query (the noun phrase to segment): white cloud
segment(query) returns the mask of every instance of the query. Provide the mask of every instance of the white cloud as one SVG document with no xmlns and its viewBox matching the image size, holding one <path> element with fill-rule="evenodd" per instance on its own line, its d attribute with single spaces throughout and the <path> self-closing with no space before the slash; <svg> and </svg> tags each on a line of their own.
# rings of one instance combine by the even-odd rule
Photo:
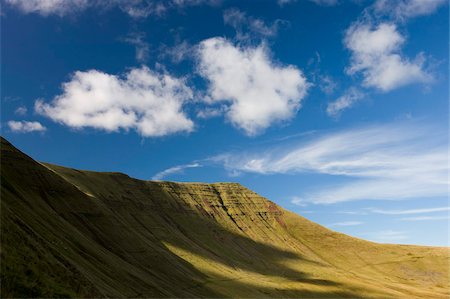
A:
<svg viewBox="0 0 450 299">
<path fill-rule="evenodd" d="M 439 207 L 435 208 L 425 208 L 417 209 L 397 210 L 385 210 L 373 208 L 370 208 L 366 209 L 373 213 L 383 214 L 388 215 L 404 215 L 413 214 L 430 213 L 435 212 L 450 211 L 450 207 Z"/>
<path fill-rule="evenodd" d="M 386 92 L 405 85 L 413 83 L 425 83 L 432 81 L 432 76 L 423 69 L 424 63 L 424 57 L 420 53 L 413 62 L 399 55 L 400 46 L 404 43 L 405 39 L 398 31 L 394 24 L 386 23 L 382 23 L 375 27 L 368 23 L 357 22 L 347 30 L 344 42 L 346 47 L 352 52 L 351 62 L 350 67 L 346 70 L 348 74 L 362 73 L 364 78 L 363 84 L 368 87 L 373 87 Z"/>
<path fill-rule="evenodd" d="M 123 39 L 123 41 L 135 46 L 135 52 L 136 60 L 141 63 L 145 63 L 148 59 L 149 53 L 149 45 L 145 40 L 145 33 L 141 32 L 133 32 Z"/>
<path fill-rule="evenodd" d="M 41 132 L 46 131 L 46 127 L 45 127 L 40 123 L 36 121 L 31 121 L 33 122 L 27 121 L 8 121 L 8 125 L 10 129 L 14 132 L 22 133 L 37 132 Z"/>
<path fill-rule="evenodd" d="M 5 0 L 5 2 L 17 8 L 24 13 L 37 13 L 46 16 L 54 14 L 54 15 L 63 16 L 69 13 L 75 13 L 81 10 L 86 9 L 89 5 L 89 0 Z"/>
<path fill-rule="evenodd" d="M 250 16 L 247 16 L 245 12 L 243 12 L 235 8 L 225 10 L 223 15 L 224 23 L 233 27 L 236 31 L 236 39 L 243 41 L 248 40 L 255 38 L 274 37 L 277 33 L 279 29 L 280 25 L 286 23 L 286 21 L 278 20 L 274 21 L 271 25 L 267 25 L 262 19 L 255 18 Z"/>
<path fill-rule="evenodd" d="M 152 180 L 161 180 L 169 176 L 174 174 L 181 173 L 186 169 L 191 168 L 195 168 L 202 167 L 202 165 L 198 163 L 191 163 L 193 164 L 180 165 L 173 167 L 167 169 L 160 172 L 156 174 L 152 177 Z"/>
<path fill-rule="evenodd" d="M 208 92 L 208 102 L 212 103 L 223 102 L 229 103 L 229 108 L 226 113 L 226 117 L 233 125 L 244 130 L 247 135 L 256 135 L 274 123 L 288 120 L 292 118 L 300 108 L 302 100 L 305 96 L 309 86 L 302 72 L 296 66 L 282 66 L 275 63 L 270 59 L 268 51 L 264 45 L 256 47 L 246 47 L 236 46 L 222 38 L 210 38 L 200 43 L 198 50 L 198 70 L 201 75 L 208 80 L 209 85 Z"/>
<path fill-rule="evenodd" d="M 26 115 L 28 110 L 27 109 L 25 106 L 19 106 L 15 111 L 14 113 L 17 115 L 23 116 Z"/>
<path fill-rule="evenodd" d="M 449 216 L 420 216 L 416 217 L 408 217 L 402 218 L 399 220 L 406 221 L 425 221 L 442 220 L 448 220 L 449 218 Z"/>
<path fill-rule="evenodd" d="M 234 172 L 245 172 L 265 174 L 283 174 L 312 172 L 329 175 L 354 178 L 348 182 L 333 186 L 321 186 L 316 189 L 301 195 L 302 199 L 308 202 L 327 204 L 349 201 L 362 200 L 394 200 L 414 198 L 441 197 L 446 197 L 448 193 L 448 175 L 447 140 L 446 133 L 435 128 L 417 124 L 391 124 L 385 125 L 364 127 L 317 136 L 297 145 L 279 146 L 264 151 L 249 153 L 242 152 L 219 155 L 209 159 L 214 163 L 222 164 L 228 170 Z"/>
<path fill-rule="evenodd" d="M 334 226 L 355 226 L 363 224 L 365 222 L 357 221 L 345 221 L 343 222 L 339 222 L 328 225 L 331 227 Z"/>
<path fill-rule="evenodd" d="M 350 88 L 350 89 L 346 91 L 343 95 L 333 102 L 328 103 L 327 110 L 326 110 L 328 115 L 334 117 L 338 117 L 341 113 L 344 110 L 349 108 L 359 101 L 364 97 L 364 94 L 359 90 L 355 88 Z"/>
<path fill-rule="evenodd" d="M 441 6 L 449 1 L 443 0 L 398 0 L 394 1 L 390 0 L 377 0 L 374 5 L 374 9 L 376 13 L 378 13 L 390 15 L 397 19 L 401 21 L 414 17 L 431 14 L 437 10 Z"/>
<path fill-rule="evenodd" d="M 183 79 L 175 78 L 166 73 L 159 74 L 145 67 L 132 69 L 122 77 L 105 73 L 95 70 L 75 72 L 71 80 L 62 85 L 63 93 L 55 97 L 51 103 L 45 103 L 41 100 L 36 101 L 35 106 L 36 112 L 47 116 L 53 120 L 74 128 L 90 127 L 104 130 L 109 132 L 121 129 L 134 129 L 143 136 L 162 136 L 178 132 L 191 132 L 194 126 L 193 122 L 189 119 L 183 111 L 183 105 L 193 97 L 193 92 L 185 83 Z"/>
<path fill-rule="evenodd" d="M 5 0 L 6 3 L 16 8 L 25 14 L 32 13 L 36 13 L 44 16 L 57 15 L 61 17 L 68 15 L 72 15 L 89 8 L 106 9 L 117 7 L 131 17 L 137 19 L 147 17 L 151 15 L 162 15 L 169 9 L 200 5 L 204 4 L 209 5 L 215 5 L 219 3 L 219 0 L 130 0 L 126 1 L 118 0 Z"/>
</svg>

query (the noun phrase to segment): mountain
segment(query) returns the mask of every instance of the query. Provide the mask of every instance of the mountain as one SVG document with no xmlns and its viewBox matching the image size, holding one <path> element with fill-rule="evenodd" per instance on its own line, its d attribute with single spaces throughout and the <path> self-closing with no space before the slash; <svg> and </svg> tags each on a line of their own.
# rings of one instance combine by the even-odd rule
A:
<svg viewBox="0 0 450 299">
<path fill-rule="evenodd" d="M 1 298 L 14 297 L 241 297 L 340 298 L 446 298 L 450 295 L 449 276 L 449 248 L 380 244 L 365 241 L 329 230 L 283 208 L 236 183 L 217 183 L 213 184 L 160 182 L 136 180 L 122 173 L 105 173 L 77 170 L 49 164 L 36 162 L 2 138 L 1 145 Z"/>
</svg>

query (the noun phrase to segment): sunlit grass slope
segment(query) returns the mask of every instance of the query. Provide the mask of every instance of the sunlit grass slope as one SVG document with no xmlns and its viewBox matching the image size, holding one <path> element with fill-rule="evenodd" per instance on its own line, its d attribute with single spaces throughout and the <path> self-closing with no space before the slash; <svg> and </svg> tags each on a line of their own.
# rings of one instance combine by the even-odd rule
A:
<svg viewBox="0 0 450 299">
<path fill-rule="evenodd" d="M 119 173 L 102 173 L 77 170 L 36 162 L 2 139 L 1 154 L 1 297 L 231 297 L 352 298 L 356 297 L 379 298 L 449 298 L 449 248 L 442 248 L 378 244 L 354 238 L 331 231 L 300 216 L 285 210 L 268 200 L 236 183 L 218 183 L 214 184 L 155 182 L 138 180 Z"/>
</svg>

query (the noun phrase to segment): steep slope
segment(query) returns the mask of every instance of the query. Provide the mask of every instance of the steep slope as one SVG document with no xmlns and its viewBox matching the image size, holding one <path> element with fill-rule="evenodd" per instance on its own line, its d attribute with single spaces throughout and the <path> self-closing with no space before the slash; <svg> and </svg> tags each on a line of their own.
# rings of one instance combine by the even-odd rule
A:
<svg viewBox="0 0 450 299">
<path fill-rule="evenodd" d="M 77 170 L 36 162 L 2 139 L 1 150 L 1 219 L 2 230 L 1 259 L 2 297 L 271 297 L 300 297 L 435 298 L 447 298 L 449 294 L 449 248 L 442 248 L 376 244 L 333 232 L 284 209 L 236 183 L 201 184 L 140 181 L 119 173 L 102 173 Z"/>
</svg>

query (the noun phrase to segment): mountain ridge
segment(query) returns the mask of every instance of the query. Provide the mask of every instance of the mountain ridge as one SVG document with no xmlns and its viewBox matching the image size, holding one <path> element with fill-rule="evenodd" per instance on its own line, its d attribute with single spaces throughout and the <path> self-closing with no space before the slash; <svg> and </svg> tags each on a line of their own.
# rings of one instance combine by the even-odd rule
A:
<svg viewBox="0 0 450 299">
<path fill-rule="evenodd" d="M 2 138 L 1 149 L 2 293 L 2 297 L 256 297 L 387 298 L 446 298 L 449 294 L 449 248 L 379 244 L 355 238 L 329 230 L 281 207 L 237 183 L 180 183 L 161 181 L 142 181 L 114 171 L 106 173 L 77 170 L 51 164 L 36 162 Z"/>
</svg>

